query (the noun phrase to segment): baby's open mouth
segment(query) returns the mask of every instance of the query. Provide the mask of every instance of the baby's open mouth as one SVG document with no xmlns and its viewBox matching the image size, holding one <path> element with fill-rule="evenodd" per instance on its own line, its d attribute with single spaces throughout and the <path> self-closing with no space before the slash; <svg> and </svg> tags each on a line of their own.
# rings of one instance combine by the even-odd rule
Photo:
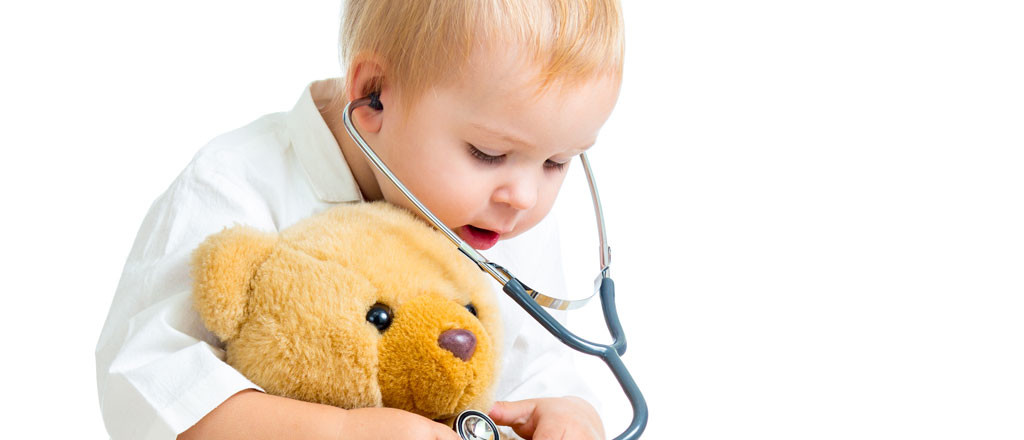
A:
<svg viewBox="0 0 1024 440">
<path fill-rule="evenodd" d="M 476 227 L 472 225 L 467 225 L 457 228 L 455 232 L 474 249 L 482 250 L 486 250 L 494 246 L 500 238 L 500 234 L 494 231 L 489 230 Z"/>
</svg>

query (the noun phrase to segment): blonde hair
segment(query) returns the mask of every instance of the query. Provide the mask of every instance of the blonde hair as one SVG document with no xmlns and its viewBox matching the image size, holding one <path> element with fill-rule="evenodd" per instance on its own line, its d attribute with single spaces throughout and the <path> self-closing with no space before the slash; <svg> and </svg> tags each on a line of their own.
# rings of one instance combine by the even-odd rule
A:
<svg viewBox="0 0 1024 440">
<path fill-rule="evenodd" d="M 501 49 L 503 44 L 516 44 L 525 49 L 525 55 L 539 67 L 538 92 L 554 84 L 571 85 L 601 75 L 610 75 L 621 79 L 624 42 L 619 0 L 347 0 L 340 37 L 342 60 L 349 70 L 362 54 L 373 54 L 381 64 L 387 79 L 406 100 L 413 101 L 431 86 L 459 77 L 474 49 L 484 47 Z M 363 95 L 373 90 L 359 90 Z"/>
</svg>

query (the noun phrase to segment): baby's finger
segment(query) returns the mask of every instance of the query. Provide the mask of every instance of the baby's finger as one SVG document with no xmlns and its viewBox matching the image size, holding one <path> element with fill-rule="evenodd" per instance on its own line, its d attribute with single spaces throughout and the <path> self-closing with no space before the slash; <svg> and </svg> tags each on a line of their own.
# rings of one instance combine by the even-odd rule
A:
<svg viewBox="0 0 1024 440">
<path fill-rule="evenodd" d="M 509 426 L 513 424 L 522 424 L 530 419 L 536 407 L 536 403 L 531 400 L 522 400 L 524 401 L 506 402 L 496 402 L 488 414 L 494 422 L 498 424 Z"/>
<path fill-rule="evenodd" d="M 537 404 L 534 399 L 512 402 L 497 402 L 488 414 L 496 424 L 511 427 L 518 435 L 528 438 L 532 437 L 537 424 L 537 418 L 535 412 Z"/>
</svg>

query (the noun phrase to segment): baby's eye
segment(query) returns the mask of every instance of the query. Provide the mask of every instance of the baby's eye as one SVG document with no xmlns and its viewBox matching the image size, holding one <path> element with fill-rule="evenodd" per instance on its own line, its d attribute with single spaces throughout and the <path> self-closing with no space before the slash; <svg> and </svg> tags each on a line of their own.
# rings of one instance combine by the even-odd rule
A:
<svg viewBox="0 0 1024 440">
<path fill-rule="evenodd" d="M 477 310 L 473 304 L 471 302 L 469 305 L 468 303 L 465 307 L 472 315 L 477 316 L 478 316 Z"/>
<path fill-rule="evenodd" d="M 375 326 L 380 332 L 384 332 L 391 324 L 393 319 L 393 314 L 391 309 L 386 305 L 379 303 L 375 303 L 369 310 L 366 316 L 366 320 Z"/>
<path fill-rule="evenodd" d="M 487 164 L 498 164 L 504 161 L 506 154 L 496 155 L 491 155 L 483 152 L 471 144 L 467 144 L 471 155 L 477 159 Z M 558 162 L 548 159 L 544 164 L 544 168 L 550 170 L 560 172 L 564 170 L 569 163 L 569 161 L 563 162 Z"/>
<path fill-rule="evenodd" d="M 546 168 L 554 170 L 561 171 L 565 169 L 569 162 L 568 161 L 563 163 L 556 162 L 551 160 L 547 160 L 544 165 Z"/>
<path fill-rule="evenodd" d="M 468 144 L 470 154 L 480 161 L 490 164 L 496 164 L 501 162 L 505 158 L 505 154 L 496 156 L 487 154 L 478 149 L 474 146 L 472 144 Z"/>
</svg>

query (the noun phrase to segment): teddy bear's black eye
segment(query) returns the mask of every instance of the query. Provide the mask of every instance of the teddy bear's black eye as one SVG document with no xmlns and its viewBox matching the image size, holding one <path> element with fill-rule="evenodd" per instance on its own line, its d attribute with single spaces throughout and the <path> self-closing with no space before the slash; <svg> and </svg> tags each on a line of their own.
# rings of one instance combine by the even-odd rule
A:
<svg viewBox="0 0 1024 440">
<path fill-rule="evenodd" d="M 477 310 L 473 304 L 471 303 L 465 306 L 468 311 L 475 316 L 478 316 Z"/>
<path fill-rule="evenodd" d="M 393 315 L 391 309 L 387 306 L 380 303 L 375 303 L 369 310 L 366 316 L 366 320 L 372 324 L 381 332 L 385 331 L 392 323 Z"/>
</svg>

